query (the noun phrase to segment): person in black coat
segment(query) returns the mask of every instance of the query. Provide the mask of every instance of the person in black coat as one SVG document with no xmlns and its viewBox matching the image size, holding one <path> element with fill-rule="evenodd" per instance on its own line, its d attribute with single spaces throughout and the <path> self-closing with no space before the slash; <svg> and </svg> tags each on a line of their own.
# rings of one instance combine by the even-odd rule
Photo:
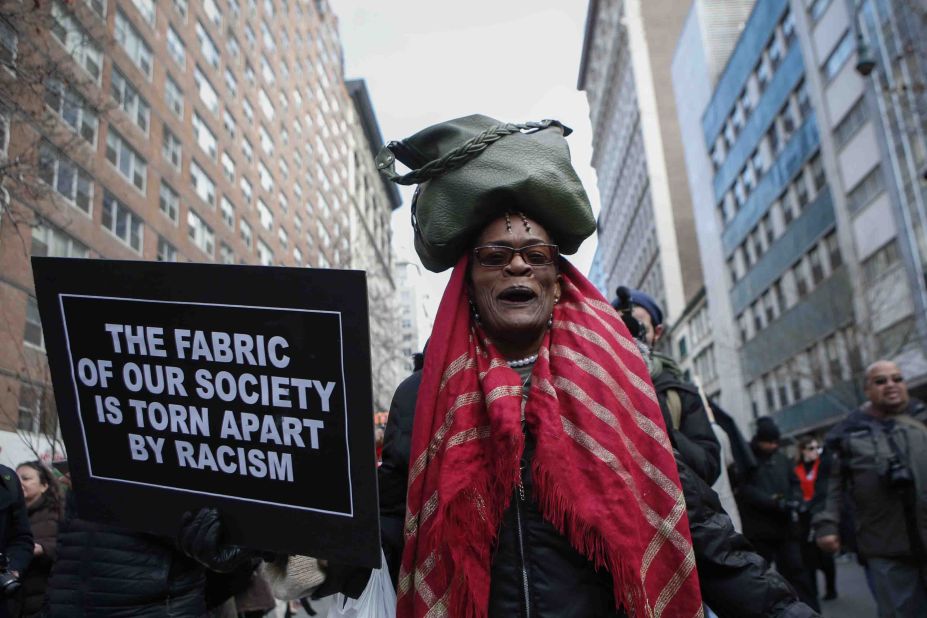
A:
<svg viewBox="0 0 927 618">
<path fill-rule="evenodd" d="M 796 589 L 804 602 L 817 610 L 820 606 L 813 591 L 808 571 L 803 567 L 798 536 L 798 524 L 803 504 L 798 477 L 794 473 L 792 462 L 779 449 L 780 432 L 772 418 L 762 417 L 757 420 L 756 431 L 751 444 L 757 463 L 740 489 L 737 497 L 745 536 L 750 540 L 757 552 L 770 562 L 774 562 L 778 571 L 783 574 Z"/>
<path fill-rule="evenodd" d="M 61 508 L 57 482 L 50 470 L 39 461 L 29 461 L 18 465 L 16 471 L 22 486 L 34 539 L 33 560 L 22 575 L 22 587 L 10 604 L 10 610 L 15 618 L 33 618 L 38 616 L 43 606 L 48 576 L 53 563 L 57 556 L 57 539 Z"/>
<path fill-rule="evenodd" d="M 34 548 L 34 542 L 22 488 L 16 473 L 8 467 L 0 465 L 0 550 L 6 558 L 8 570 L 18 577 L 25 572 L 32 560 Z M 0 603 L 0 618 L 8 618 L 6 603 Z"/>
</svg>

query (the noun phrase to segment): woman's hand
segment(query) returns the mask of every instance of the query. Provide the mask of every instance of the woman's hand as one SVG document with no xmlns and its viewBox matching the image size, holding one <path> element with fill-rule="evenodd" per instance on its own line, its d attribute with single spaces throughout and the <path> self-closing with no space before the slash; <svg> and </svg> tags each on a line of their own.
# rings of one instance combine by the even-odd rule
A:
<svg viewBox="0 0 927 618">
<path fill-rule="evenodd" d="M 34 550 L 33 552 L 34 556 L 40 556 L 44 554 L 44 550 L 43 546 L 35 542 L 34 546 Z"/>
<path fill-rule="evenodd" d="M 238 546 L 226 543 L 224 531 L 218 511 L 214 508 L 203 508 L 194 515 L 188 512 L 183 515 L 181 528 L 178 534 L 178 546 L 183 553 L 212 570 L 219 572 L 231 572 L 244 563 L 256 557 L 256 553 Z"/>
</svg>

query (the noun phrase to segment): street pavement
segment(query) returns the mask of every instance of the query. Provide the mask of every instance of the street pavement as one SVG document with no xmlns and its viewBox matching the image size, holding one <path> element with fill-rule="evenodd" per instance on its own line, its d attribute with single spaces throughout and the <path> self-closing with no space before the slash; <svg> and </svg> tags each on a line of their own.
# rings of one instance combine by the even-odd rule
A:
<svg viewBox="0 0 927 618">
<path fill-rule="evenodd" d="M 854 559 L 839 558 L 837 562 L 837 586 L 838 598 L 831 601 L 821 601 L 822 615 L 826 618 L 877 618 L 876 607 L 868 587 L 863 570 Z M 327 614 L 329 605 L 328 600 L 312 601 L 312 606 L 319 618 L 325 618 Z M 824 591 L 823 573 L 818 572 L 818 579 L 819 590 Z M 298 618 L 309 618 L 305 611 L 299 611 Z"/>
<path fill-rule="evenodd" d="M 838 598 L 831 601 L 821 601 L 822 615 L 827 618 L 877 618 L 876 606 L 872 595 L 866 581 L 864 571 L 854 558 L 839 557 L 837 561 L 836 583 Z M 819 589 L 823 594 L 824 586 L 823 573 L 817 572 Z"/>
</svg>

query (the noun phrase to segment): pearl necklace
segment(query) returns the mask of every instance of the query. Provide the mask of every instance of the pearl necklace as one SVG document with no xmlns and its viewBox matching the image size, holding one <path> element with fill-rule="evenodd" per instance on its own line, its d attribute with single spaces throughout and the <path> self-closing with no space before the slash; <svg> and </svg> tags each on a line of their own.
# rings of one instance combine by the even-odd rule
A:
<svg viewBox="0 0 927 618">
<path fill-rule="evenodd" d="M 538 359 L 538 354 L 534 354 L 525 358 L 521 359 L 506 361 L 509 367 L 514 368 L 518 368 L 527 366 L 532 364 Z"/>
</svg>

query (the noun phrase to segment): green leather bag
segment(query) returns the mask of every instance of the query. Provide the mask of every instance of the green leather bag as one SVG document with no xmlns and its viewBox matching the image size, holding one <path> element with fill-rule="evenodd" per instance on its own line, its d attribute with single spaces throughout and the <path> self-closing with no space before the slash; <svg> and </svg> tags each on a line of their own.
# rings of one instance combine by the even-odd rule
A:
<svg viewBox="0 0 927 618">
<path fill-rule="evenodd" d="M 435 273 L 453 266 L 486 224 L 506 211 L 520 211 L 544 226 L 564 255 L 575 253 L 583 241 L 595 231 L 596 225 L 587 194 L 570 162 L 570 153 L 565 137 L 573 131 L 555 120 L 517 124 L 503 123 L 483 115 L 472 115 L 429 127 L 399 142 L 391 142 L 380 150 L 376 160 L 378 169 L 390 180 L 399 184 L 418 184 L 412 203 L 412 222 L 415 233 L 415 248 L 424 266 Z M 411 172 L 400 176 L 395 170 L 396 160 L 411 168 Z"/>
</svg>

